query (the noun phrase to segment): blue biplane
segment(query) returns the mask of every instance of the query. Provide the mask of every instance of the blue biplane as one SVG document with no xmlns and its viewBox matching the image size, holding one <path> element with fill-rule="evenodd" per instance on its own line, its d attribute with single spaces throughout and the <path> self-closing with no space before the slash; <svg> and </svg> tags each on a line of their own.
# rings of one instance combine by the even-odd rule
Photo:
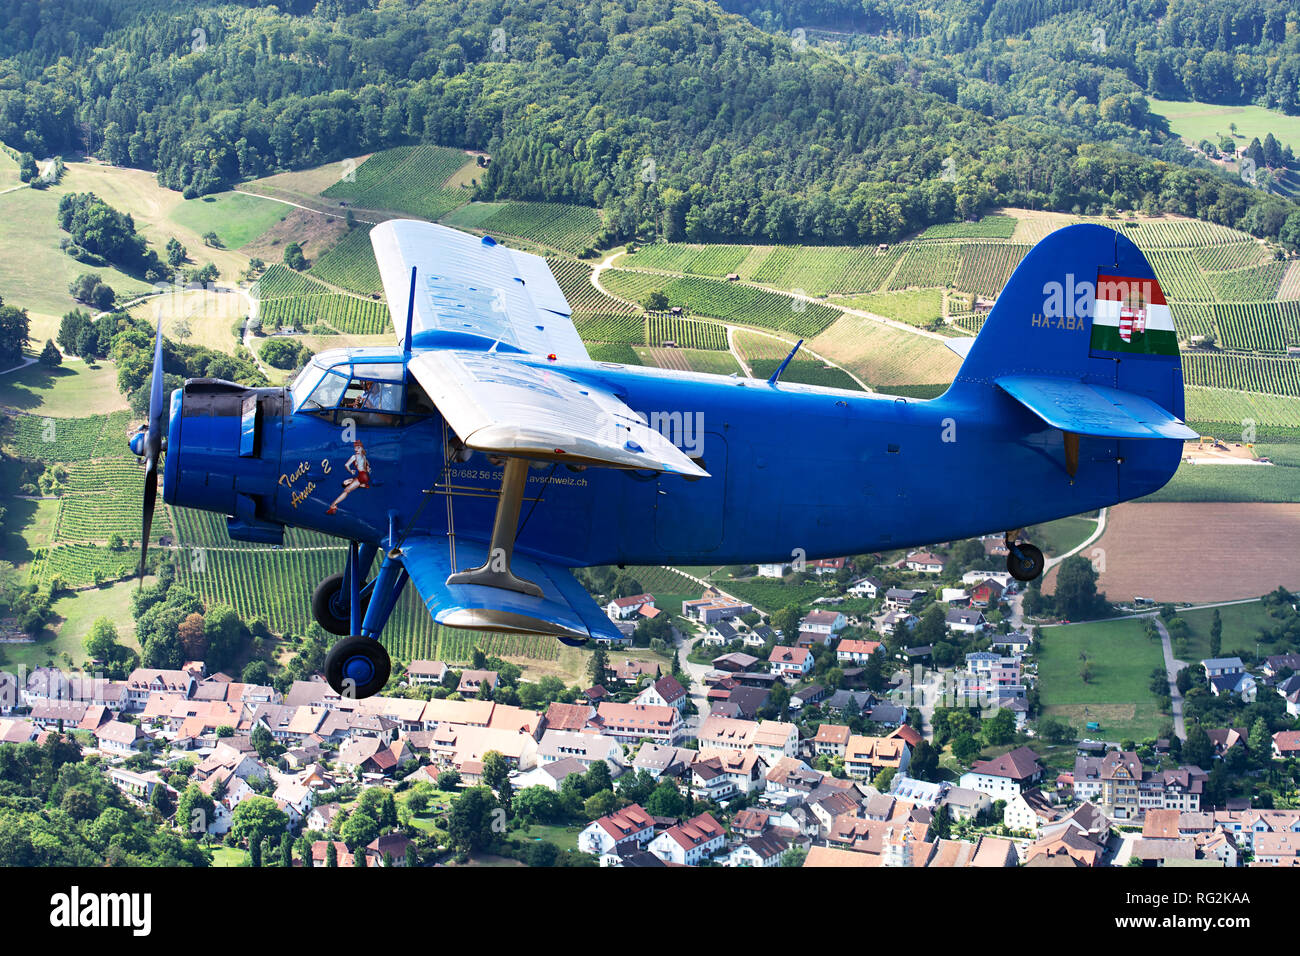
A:
<svg viewBox="0 0 1300 956">
<path fill-rule="evenodd" d="M 769 380 L 678 372 L 590 360 L 570 318 L 570 308 L 543 258 L 434 224 L 394 219 L 375 227 L 371 235 L 398 341 L 394 348 L 344 348 L 317 354 L 288 387 L 252 388 L 221 380 L 193 379 L 164 396 L 161 327 L 156 342 L 148 421 L 130 441 L 146 464 L 142 572 L 161 462 L 166 503 L 225 514 L 232 539 L 278 544 L 287 526 L 311 529 L 349 541 L 347 565 L 318 585 L 311 599 L 313 615 L 325 630 L 343 636 L 327 656 L 326 678 L 338 692 L 364 698 L 384 687 L 391 665 L 378 639 L 408 578 L 437 622 L 449 627 L 552 636 L 569 643 L 619 638 L 619 632 L 569 571 L 581 566 L 758 563 L 869 552 L 994 533 L 1005 533 L 1010 574 L 1027 581 L 1043 572 L 1042 552 L 1019 537 L 1024 527 L 1149 494 L 1170 480 L 1188 438 L 1177 340 L 1168 306 L 1146 258 L 1129 239 L 1101 225 L 1073 225 L 1047 236 L 1021 261 L 976 338 L 950 341 L 964 362 L 945 394 L 929 401 L 781 382 L 783 366 Z"/>
</svg>

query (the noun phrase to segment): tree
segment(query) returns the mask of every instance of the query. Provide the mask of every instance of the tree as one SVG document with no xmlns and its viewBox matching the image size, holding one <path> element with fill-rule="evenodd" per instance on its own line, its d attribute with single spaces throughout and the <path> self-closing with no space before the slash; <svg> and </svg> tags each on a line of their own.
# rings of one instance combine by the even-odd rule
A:
<svg viewBox="0 0 1300 956">
<path fill-rule="evenodd" d="M 984 721 L 982 729 L 985 741 L 991 746 L 1000 746 L 1010 743 L 1015 739 L 1016 723 L 1014 714 L 1006 708 L 1000 708 L 994 716 Z"/>
<path fill-rule="evenodd" d="M 187 248 L 174 237 L 168 239 L 165 249 L 167 261 L 172 267 L 179 267 L 187 258 Z"/>
<path fill-rule="evenodd" d="M 494 813 L 498 808 L 492 792 L 486 786 L 475 786 L 465 790 L 454 799 L 448 819 L 448 836 L 452 846 L 464 853 L 470 853 L 480 849 L 492 842 L 494 835 L 493 831 Z"/>
<path fill-rule="evenodd" d="M 798 635 L 800 619 L 802 615 L 800 607 L 795 604 L 789 604 L 772 614 L 771 625 L 774 629 L 780 632 L 783 640 L 792 640 Z"/>
<path fill-rule="evenodd" d="M 177 631 L 181 648 L 187 660 L 202 660 L 206 657 L 208 646 L 204 631 L 204 617 L 195 611 L 186 616 L 181 622 Z"/>
<path fill-rule="evenodd" d="M 338 865 L 338 858 L 335 840 L 329 839 L 326 846 L 326 868 L 336 868 Z"/>
<path fill-rule="evenodd" d="M 150 805 L 165 819 L 170 818 L 177 807 L 171 790 L 167 786 L 159 785 L 154 787 L 150 795 Z"/>
<path fill-rule="evenodd" d="M 448 769 L 440 772 L 436 779 L 437 788 L 441 791 L 446 792 L 453 792 L 458 788 L 461 781 L 461 777 L 458 771 Z"/>
<path fill-rule="evenodd" d="M 0 298 L 0 360 L 11 363 L 19 361 L 29 342 L 30 321 L 26 310 L 4 305 Z"/>
<path fill-rule="evenodd" d="M 547 787 L 538 785 L 524 788 L 514 796 L 512 807 L 517 817 L 525 822 L 536 823 L 549 823 L 555 819 L 559 810 L 559 802 L 556 794 Z"/>
<path fill-rule="evenodd" d="M 19 169 L 20 181 L 23 183 L 29 183 L 35 180 L 39 175 L 39 170 L 32 153 L 28 152 L 21 153 L 19 161 Z"/>
<path fill-rule="evenodd" d="M 952 740 L 952 752 L 958 761 L 969 764 L 977 758 L 980 752 L 980 745 L 974 736 L 969 733 L 964 733 Z"/>
<path fill-rule="evenodd" d="M 1073 555 L 1062 562 L 1058 571 L 1055 600 L 1058 613 L 1068 619 L 1081 619 L 1091 616 L 1098 608 L 1100 597 L 1096 589 L 1097 573 L 1090 560 L 1081 555 Z"/>
<path fill-rule="evenodd" d="M 278 745 L 269 731 L 262 723 L 258 723 L 253 728 L 250 734 L 250 742 L 257 753 L 264 760 L 272 759 L 278 755 Z"/>
<path fill-rule="evenodd" d="M 928 740 L 923 739 L 915 749 L 908 771 L 909 776 L 928 781 L 933 780 L 939 770 L 939 753 Z"/>
<path fill-rule="evenodd" d="M 364 790 L 357 802 L 356 808 L 370 814 L 379 824 L 382 829 L 389 829 L 398 825 L 398 816 L 395 800 L 392 792 L 382 787 L 369 787 Z"/>
<path fill-rule="evenodd" d="M 681 794 L 676 786 L 671 780 L 663 779 L 654 789 L 644 804 L 646 811 L 654 816 L 671 817 L 675 818 L 681 816 L 684 808 L 684 802 Z"/>
<path fill-rule="evenodd" d="M 284 248 L 283 260 L 284 264 L 290 268 L 299 271 L 307 268 L 308 263 L 302 251 L 300 244 L 296 242 L 291 242 Z"/>
<path fill-rule="evenodd" d="M 1062 744 L 1074 739 L 1074 731 L 1068 724 L 1054 717 L 1044 717 L 1038 721 L 1038 730 L 1040 735 L 1051 744 Z"/>
<path fill-rule="evenodd" d="M 604 684 L 608 677 L 608 655 L 603 647 L 597 647 L 593 652 L 588 667 L 588 674 L 592 681 L 593 686 Z"/>
<path fill-rule="evenodd" d="M 1210 632 L 1209 651 L 1212 658 L 1217 657 L 1221 654 L 1222 646 L 1222 622 L 1219 608 L 1214 608 Z"/>
<path fill-rule="evenodd" d="M 618 807 L 619 801 L 616 795 L 611 790 L 605 790 L 592 794 L 584 803 L 584 810 L 588 819 L 593 821 L 610 813 Z"/>
<path fill-rule="evenodd" d="M 656 290 L 647 294 L 642 302 L 647 311 L 665 311 L 669 306 L 669 299 L 666 293 L 661 290 Z"/>
<path fill-rule="evenodd" d="M 1182 747 L 1181 758 L 1184 763 L 1204 769 L 1212 767 L 1215 753 L 1213 744 L 1204 728 L 1197 726 L 1188 731 L 1187 738 Z"/>
<path fill-rule="evenodd" d="M 195 784 L 189 784 L 182 793 L 178 801 L 176 821 L 187 832 L 197 837 L 204 836 L 214 819 L 215 809 L 215 802 Z"/>
<path fill-rule="evenodd" d="M 62 355 L 52 340 L 48 338 L 38 360 L 44 365 L 52 368 L 61 365 L 62 361 Z"/>
<path fill-rule="evenodd" d="M 340 828 L 340 836 L 343 841 L 354 854 L 364 851 L 365 846 L 377 838 L 381 833 L 381 828 L 377 819 L 369 811 L 358 807 L 349 815 Z"/>
<path fill-rule="evenodd" d="M 273 838 L 284 831 L 288 824 L 288 818 L 285 812 L 279 808 L 272 798 L 261 796 L 248 796 L 239 802 L 232 815 L 231 832 L 237 840 L 248 843 L 251 851 L 254 846 L 259 846 L 264 839 Z"/>
</svg>

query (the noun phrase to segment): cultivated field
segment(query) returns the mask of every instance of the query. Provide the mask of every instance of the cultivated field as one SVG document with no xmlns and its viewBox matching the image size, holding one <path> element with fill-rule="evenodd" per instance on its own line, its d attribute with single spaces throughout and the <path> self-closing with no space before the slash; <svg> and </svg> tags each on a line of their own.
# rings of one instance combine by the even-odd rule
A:
<svg viewBox="0 0 1300 956">
<path fill-rule="evenodd" d="M 1129 600 L 1140 595 L 1159 601 L 1208 602 L 1256 597 L 1279 586 L 1300 590 L 1300 504 L 1272 503 L 1128 503 L 1109 509 L 1106 533 L 1094 545 L 1104 550 L 1105 564 L 1097 585 L 1113 600 Z M 1230 468 L 1242 466 L 1196 466 Z"/>
</svg>

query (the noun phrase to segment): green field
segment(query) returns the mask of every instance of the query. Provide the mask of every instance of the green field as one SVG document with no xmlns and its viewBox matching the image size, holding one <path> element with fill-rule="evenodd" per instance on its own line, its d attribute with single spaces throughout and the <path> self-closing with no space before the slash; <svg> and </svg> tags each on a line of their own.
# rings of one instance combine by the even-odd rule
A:
<svg viewBox="0 0 1300 956">
<path fill-rule="evenodd" d="M 1013 233 L 1016 225 L 1016 218 L 1000 214 L 991 214 L 976 221 L 938 224 L 930 227 L 923 231 L 918 238 L 923 239 L 983 238 L 992 238 L 1009 239 Z"/>
<path fill-rule="evenodd" d="M 1165 117 L 1176 134 L 1194 144 L 1208 138 L 1217 145 L 1219 138 L 1230 134 L 1229 123 L 1236 123 L 1236 137 L 1239 147 L 1246 147 L 1255 136 L 1262 141 L 1270 131 L 1284 145 L 1290 144 L 1294 150 L 1300 147 L 1300 116 L 1293 116 L 1256 106 L 1226 106 L 1194 101 L 1174 101 L 1148 98 L 1150 111 Z"/>
<path fill-rule="evenodd" d="M 1075 516 L 1057 520 L 1029 529 L 1029 536 L 1047 555 L 1058 555 L 1063 554 L 1082 544 L 1095 531 L 1097 523 L 1094 518 Z"/>
<path fill-rule="evenodd" d="M 340 165 L 340 179 L 321 192 L 324 197 L 348 201 L 358 207 L 400 212 L 431 220 L 437 220 L 468 200 L 470 191 L 457 187 L 445 188 L 448 180 L 472 160 L 459 150 L 435 146 L 422 145 L 395 148 L 374 154 L 359 166 Z"/>
<path fill-rule="evenodd" d="M 861 295 L 834 300 L 835 304 L 866 311 L 917 326 L 927 327 L 941 318 L 943 311 L 943 296 L 940 289 L 914 289 L 908 290 Z"/>
<path fill-rule="evenodd" d="M 1159 735 L 1170 719 L 1157 711 L 1157 701 L 1148 688 L 1152 669 L 1164 666 L 1159 642 L 1147 639 L 1140 620 L 1128 619 L 1044 628 L 1039 665 L 1039 684 L 1043 713 L 1065 720 L 1083 736 L 1101 737 L 1108 740 L 1141 739 Z M 1081 653 L 1085 653 L 1093 675 L 1089 684 L 1080 679 Z M 1090 721 L 1100 722 L 1101 731 L 1085 732 L 1085 724 Z"/>
<path fill-rule="evenodd" d="M 1258 631 L 1262 627 L 1270 627 L 1275 622 L 1260 601 L 1241 604 L 1227 605 L 1217 608 L 1222 622 L 1222 635 L 1221 654 L 1231 654 L 1237 650 L 1247 649 L 1253 652 Z M 1191 632 L 1186 651 L 1189 663 L 1197 662 L 1210 656 L 1210 630 L 1215 609 L 1179 610 L 1179 617 L 1186 620 Z M 1287 649 L 1273 644 L 1266 649 L 1261 646 L 1261 653 L 1283 653 Z"/>
<path fill-rule="evenodd" d="M 449 225 L 531 240 L 566 252 L 578 253 L 591 245 L 602 227 L 601 210 L 581 206 L 553 203 L 506 201 L 497 203 L 475 203 L 457 210 L 445 218 L 444 222 Z"/>
<path fill-rule="evenodd" d="M 134 624 L 130 611 L 130 595 L 137 585 L 133 580 L 101 588 L 67 594 L 53 601 L 54 619 L 33 644 L 0 644 L 0 654 L 6 667 L 25 666 L 30 669 L 53 661 L 56 666 L 67 667 L 63 654 L 67 654 L 76 666 L 82 666 L 87 658 L 82 642 L 94 621 L 101 617 L 108 617 L 117 628 L 120 642 L 134 650 L 140 650 L 134 639 Z"/>
<path fill-rule="evenodd" d="M 323 281 L 360 294 L 382 293 L 382 284 L 370 237 L 370 227 L 359 226 L 346 232 L 339 242 L 317 258 L 308 271 L 312 275 Z"/>
<path fill-rule="evenodd" d="M 602 275 L 602 282 L 611 292 L 629 300 L 640 302 L 652 291 L 664 291 L 671 306 L 687 307 L 691 313 L 786 332 L 804 337 L 811 337 L 826 329 L 842 313 L 824 305 L 745 285 L 698 277 L 677 277 L 609 268 Z"/>
<path fill-rule="evenodd" d="M 275 223 L 284 218 L 290 208 L 281 203 L 241 193 L 227 192 L 185 201 L 175 207 L 170 214 L 172 221 L 201 235 L 214 231 L 225 248 L 237 249 L 263 233 Z M 190 259 L 200 260 L 203 249 L 189 249 Z"/>
<path fill-rule="evenodd" d="M 1139 500 L 1146 502 L 1300 502 L 1300 468 L 1295 465 L 1276 465 L 1272 467 L 1243 465 L 1181 464 L 1168 484 L 1158 491 Z"/>
<path fill-rule="evenodd" d="M 61 241 L 69 235 L 58 228 L 57 209 L 63 195 L 87 188 L 78 170 L 69 169 L 60 183 L 42 190 L 22 189 L 0 195 L 0 219 L 5 225 L 0 231 L 0 296 L 6 304 L 54 317 L 60 316 L 77 305 L 67 291 L 71 282 L 83 273 L 95 273 L 116 291 L 120 301 L 149 290 L 148 284 L 113 267 L 91 267 L 62 252 Z"/>
</svg>

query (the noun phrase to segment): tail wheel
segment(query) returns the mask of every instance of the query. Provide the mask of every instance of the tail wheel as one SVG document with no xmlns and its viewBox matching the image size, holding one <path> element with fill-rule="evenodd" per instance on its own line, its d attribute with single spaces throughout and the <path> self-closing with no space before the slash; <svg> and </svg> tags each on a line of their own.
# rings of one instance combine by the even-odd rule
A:
<svg viewBox="0 0 1300 956">
<path fill-rule="evenodd" d="M 389 655 L 377 640 L 363 636 L 349 636 L 335 643 L 328 653 L 325 662 L 325 677 L 330 686 L 343 697 L 357 699 L 370 697 L 381 691 L 390 677 L 391 665 Z"/>
<path fill-rule="evenodd" d="M 323 579 L 312 594 L 311 607 L 314 619 L 327 632 L 344 637 L 351 633 L 351 619 L 348 596 L 343 589 L 344 574 L 340 572 Z M 369 601 L 370 594 L 363 594 L 361 598 L 361 612 L 363 617 Z"/>
<path fill-rule="evenodd" d="M 1032 581 L 1042 574 L 1045 562 L 1041 550 L 1032 544 L 1021 543 L 1014 546 L 1012 551 L 1008 554 L 1007 563 L 1008 572 L 1017 580 L 1023 582 Z"/>
</svg>

